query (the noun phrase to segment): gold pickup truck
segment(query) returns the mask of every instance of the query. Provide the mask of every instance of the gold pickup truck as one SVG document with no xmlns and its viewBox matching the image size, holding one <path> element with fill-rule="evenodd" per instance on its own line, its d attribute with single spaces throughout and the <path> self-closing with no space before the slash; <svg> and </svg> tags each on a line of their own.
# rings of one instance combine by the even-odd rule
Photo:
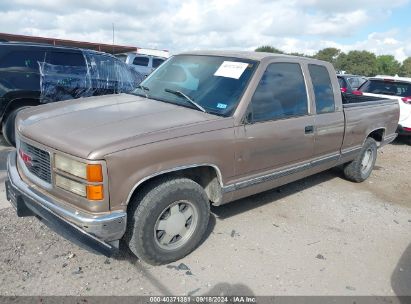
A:
<svg viewBox="0 0 411 304">
<path fill-rule="evenodd" d="M 342 164 L 346 178 L 357 183 L 366 180 L 373 169 L 379 148 L 395 139 L 399 116 L 398 101 L 373 97 L 342 95 L 332 64 L 312 59 L 264 53 L 196 51 L 173 56 L 142 82 L 132 94 L 93 97 L 30 108 L 20 112 L 16 121 L 17 150 L 8 156 L 7 196 L 19 216 L 37 215 L 67 237 L 108 255 L 118 249 L 120 241 L 125 243 L 136 256 L 149 264 L 164 264 L 180 259 L 196 248 L 204 236 L 209 220 L 210 204 L 217 206 L 285 184 Z"/>
</svg>

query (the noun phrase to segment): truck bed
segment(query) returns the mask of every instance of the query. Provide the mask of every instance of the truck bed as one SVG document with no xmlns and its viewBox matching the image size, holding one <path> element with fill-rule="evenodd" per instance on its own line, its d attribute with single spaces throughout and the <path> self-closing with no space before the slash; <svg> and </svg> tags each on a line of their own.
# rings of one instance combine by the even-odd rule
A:
<svg viewBox="0 0 411 304">
<path fill-rule="evenodd" d="M 392 99 L 386 99 L 377 97 L 348 94 L 343 93 L 342 95 L 344 115 L 345 117 L 345 130 L 344 141 L 342 147 L 342 151 L 349 149 L 358 148 L 362 146 L 364 139 L 373 132 L 379 130 L 380 133 L 376 133 L 381 137 L 381 143 L 395 135 L 396 126 L 399 118 L 399 106 L 397 101 Z"/>
<path fill-rule="evenodd" d="M 372 96 L 358 95 L 347 93 L 341 93 L 343 106 L 345 107 L 349 106 L 350 107 L 356 105 L 363 105 L 361 106 L 372 104 L 374 105 L 380 103 L 392 103 L 392 99 L 387 99 L 379 97 Z"/>
</svg>

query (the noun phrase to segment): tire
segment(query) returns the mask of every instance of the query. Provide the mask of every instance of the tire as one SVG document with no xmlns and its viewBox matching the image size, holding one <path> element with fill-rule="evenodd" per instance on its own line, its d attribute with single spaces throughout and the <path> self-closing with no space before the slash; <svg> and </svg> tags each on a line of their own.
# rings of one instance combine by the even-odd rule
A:
<svg viewBox="0 0 411 304">
<path fill-rule="evenodd" d="M 208 224 L 210 212 L 210 203 L 204 190 L 198 183 L 186 178 L 163 178 L 158 180 L 137 195 L 130 203 L 127 228 L 124 239 L 131 251 L 141 260 L 152 265 L 166 264 L 180 259 L 190 253 L 198 246 L 206 231 Z"/>
<path fill-rule="evenodd" d="M 27 107 L 22 107 L 14 110 L 8 114 L 8 115 L 4 121 L 2 127 L 2 133 L 7 143 L 11 146 L 16 146 L 15 137 L 15 120 L 18 113 L 18 112 Z"/>
<path fill-rule="evenodd" d="M 371 138 L 367 138 L 358 156 L 352 161 L 344 166 L 344 174 L 347 179 L 351 181 L 359 183 L 365 181 L 370 175 L 374 167 L 376 161 L 377 155 L 377 145 L 375 140 Z"/>
</svg>

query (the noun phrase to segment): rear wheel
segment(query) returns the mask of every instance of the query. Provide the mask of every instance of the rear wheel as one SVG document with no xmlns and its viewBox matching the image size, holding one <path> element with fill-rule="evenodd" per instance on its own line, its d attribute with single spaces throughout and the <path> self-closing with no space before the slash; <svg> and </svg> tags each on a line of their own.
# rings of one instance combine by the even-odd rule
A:
<svg viewBox="0 0 411 304">
<path fill-rule="evenodd" d="M 200 185 L 189 179 L 183 178 L 166 178 L 157 181 L 147 189 L 136 196 L 130 204 L 128 224 L 127 230 L 124 238 L 130 249 L 136 256 L 148 264 L 157 265 L 169 263 L 182 258 L 191 252 L 197 247 L 206 231 L 209 219 L 210 207 L 208 198 L 204 190 Z"/>
<path fill-rule="evenodd" d="M 357 182 L 362 182 L 367 179 L 370 175 L 374 167 L 376 161 L 377 155 L 377 145 L 375 140 L 371 138 L 367 138 L 359 155 L 352 161 L 344 166 L 344 173 L 346 178 L 352 181 Z"/>
</svg>

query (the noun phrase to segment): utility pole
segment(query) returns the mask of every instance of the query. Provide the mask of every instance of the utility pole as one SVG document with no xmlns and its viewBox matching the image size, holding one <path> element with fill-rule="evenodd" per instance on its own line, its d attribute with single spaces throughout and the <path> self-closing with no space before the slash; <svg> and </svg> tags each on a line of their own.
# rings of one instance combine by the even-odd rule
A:
<svg viewBox="0 0 411 304">
<path fill-rule="evenodd" d="M 114 56 L 114 23 L 112 23 L 112 53 Z"/>
</svg>

